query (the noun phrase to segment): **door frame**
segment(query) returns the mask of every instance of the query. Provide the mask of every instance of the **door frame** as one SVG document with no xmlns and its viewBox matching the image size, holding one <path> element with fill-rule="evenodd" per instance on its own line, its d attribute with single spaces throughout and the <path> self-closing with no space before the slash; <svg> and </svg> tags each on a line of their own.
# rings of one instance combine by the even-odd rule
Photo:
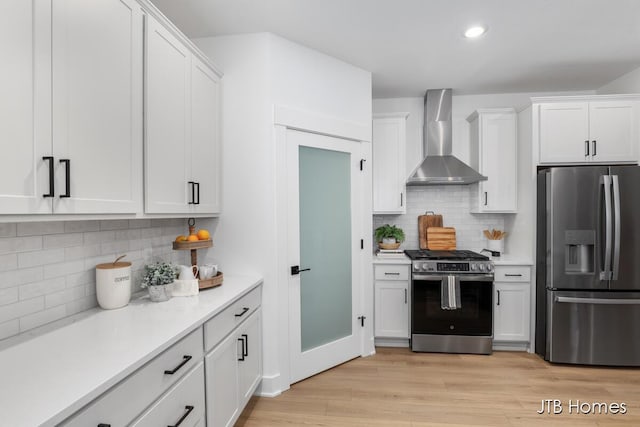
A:
<svg viewBox="0 0 640 427">
<path fill-rule="evenodd" d="M 272 396 L 288 389 L 291 384 L 289 322 L 290 315 L 289 286 L 290 268 L 292 260 L 288 259 L 289 249 L 288 226 L 289 218 L 288 207 L 287 130 L 291 129 L 351 140 L 360 143 L 360 154 L 363 161 L 363 190 L 359 200 L 361 217 L 358 222 L 364 248 L 355 259 L 359 262 L 351 267 L 358 268 L 361 282 L 360 291 L 360 314 L 366 317 L 364 329 L 360 342 L 360 356 L 367 356 L 375 353 L 373 333 L 373 280 L 372 259 L 373 247 L 372 226 L 371 139 L 371 124 L 364 125 L 337 118 L 283 106 L 275 105 L 273 117 L 273 137 L 275 144 L 274 170 L 276 194 L 276 241 L 277 286 L 277 336 L 279 372 L 273 375 L 266 373 L 262 380 L 261 395 Z"/>
</svg>

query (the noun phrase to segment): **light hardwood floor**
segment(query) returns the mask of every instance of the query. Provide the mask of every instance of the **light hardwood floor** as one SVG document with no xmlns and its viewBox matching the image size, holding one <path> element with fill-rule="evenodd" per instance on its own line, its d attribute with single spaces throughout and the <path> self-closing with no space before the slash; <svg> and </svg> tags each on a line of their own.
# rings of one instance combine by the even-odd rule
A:
<svg viewBox="0 0 640 427">
<path fill-rule="evenodd" d="M 415 427 L 438 426 L 528 426 L 532 425 L 563 426 L 640 426 L 640 368 L 600 368 L 549 364 L 535 355 L 518 352 L 494 352 L 492 356 L 425 353 L 412 353 L 407 349 L 379 348 L 374 356 L 356 359 L 293 385 L 290 390 L 275 398 L 253 398 L 235 425 L 240 427 L 311 426 L 364 426 Z M 569 413 L 569 400 L 582 402 L 626 403 L 627 414 L 577 414 L 575 408 Z M 559 399 L 563 405 L 563 413 L 558 415 L 537 414 L 543 399 Z"/>
</svg>

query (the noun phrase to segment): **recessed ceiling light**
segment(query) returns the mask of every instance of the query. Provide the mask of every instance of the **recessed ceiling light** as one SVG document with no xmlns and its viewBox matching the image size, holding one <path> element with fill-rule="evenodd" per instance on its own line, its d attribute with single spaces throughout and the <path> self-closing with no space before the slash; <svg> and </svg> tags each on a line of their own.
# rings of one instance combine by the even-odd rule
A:
<svg viewBox="0 0 640 427">
<path fill-rule="evenodd" d="M 481 26 L 476 26 L 468 28 L 463 35 L 467 38 L 476 38 L 486 33 L 486 28 Z"/>
</svg>

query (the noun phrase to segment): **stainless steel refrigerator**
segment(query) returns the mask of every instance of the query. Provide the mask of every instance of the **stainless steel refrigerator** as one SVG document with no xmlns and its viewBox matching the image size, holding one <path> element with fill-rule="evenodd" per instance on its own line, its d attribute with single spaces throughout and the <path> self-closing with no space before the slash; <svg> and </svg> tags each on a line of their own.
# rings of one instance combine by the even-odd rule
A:
<svg viewBox="0 0 640 427">
<path fill-rule="evenodd" d="M 537 202 L 536 352 L 552 362 L 597 365 L 640 366 L 640 166 L 586 166 L 582 167 L 558 167 L 538 171 Z"/>
</svg>

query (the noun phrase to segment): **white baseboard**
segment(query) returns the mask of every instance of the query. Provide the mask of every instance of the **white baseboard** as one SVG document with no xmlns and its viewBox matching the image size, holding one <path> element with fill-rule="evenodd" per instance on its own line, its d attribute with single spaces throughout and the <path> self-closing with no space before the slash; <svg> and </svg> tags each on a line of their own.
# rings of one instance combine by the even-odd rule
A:
<svg viewBox="0 0 640 427">
<path fill-rule="evenodd" d="M 409 347 L 409 339 L 399 338 L 375 338 L 375 346 L 386 347 Z"/>
<path fill-rule="evenodd" d="M 518 351 L 529 352 L 529 343 L 523 342 L 493 342 L 492 349 L 499 351 Z"/>
<path fill-rule="evenodd" d="M 290 387 L 287 387 L 284 389 L 281 388 L 281 381 L 280 374 L 269 376 L 263 376 L 262 380 L 260 384 L 257 388 L 254 394 L 263 397 L 275 397 L 279 395 L 284 391 L 285 391 Z"/>
</svg>

